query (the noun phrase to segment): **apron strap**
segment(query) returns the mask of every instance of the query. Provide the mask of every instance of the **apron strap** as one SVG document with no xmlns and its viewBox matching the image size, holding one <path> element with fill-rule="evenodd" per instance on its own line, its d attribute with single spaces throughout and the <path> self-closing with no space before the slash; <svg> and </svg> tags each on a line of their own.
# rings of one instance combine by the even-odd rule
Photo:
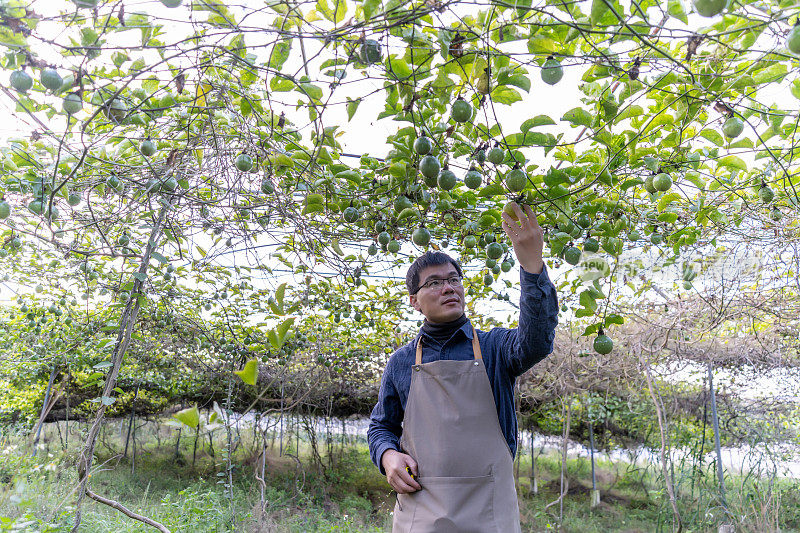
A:
<svg viewBox="0 0 800 533">
<path fill-rule="evenodd" d="M 477 333 L 473 325 L 472 329 L 473 333 L 472 344 L 473 353 L 476 360 L 482 360 L 482 354 L 478 339 Z M 422 336 L 420 336 L 416 348 L 416 365 L 422 364 L 422 346 L 421 344 Z"/>
</svg>

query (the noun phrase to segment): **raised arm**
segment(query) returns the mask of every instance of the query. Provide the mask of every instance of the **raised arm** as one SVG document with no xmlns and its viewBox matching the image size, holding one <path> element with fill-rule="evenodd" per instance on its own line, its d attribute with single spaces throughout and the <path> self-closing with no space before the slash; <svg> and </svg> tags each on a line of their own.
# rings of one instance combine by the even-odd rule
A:
<svg viewBox="0 0 800 533">
<path fill-rule="evenodd" d="M 517 216 L 518 221 L 513 219 L 507 212 L 503 212 L 503 228 L 511 241 L 520 266 L 520 285 L 521 290 L 519 323 L 514 341 L 513 348 L 506 361 L 507 370 L 514 376 L 519 376 L 553 351 L 553 342 L 558 321 L 558 302 L 555 288 L 550 280 L 542 258 L 543 242 L 543 234 L 533 210 L 527 204 L 524 211 L 515 203 L 511 203 L 512 207 Z"/>
</svg>

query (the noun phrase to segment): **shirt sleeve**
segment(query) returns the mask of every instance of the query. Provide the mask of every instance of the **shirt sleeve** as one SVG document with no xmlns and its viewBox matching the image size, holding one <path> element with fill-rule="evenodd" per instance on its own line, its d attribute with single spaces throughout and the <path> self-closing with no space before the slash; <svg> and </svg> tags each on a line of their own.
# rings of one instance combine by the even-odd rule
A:
<svg viewBox="0 0 800 533">
<path fill-rule="evenodd" d="M 379 392 L 378 402 L 373 409 L 367 434 L 370 455 L 373 462 L 385 476 L 385 471 L 381 464 L 381 459 L 384 452 L 389 449 L 400 450 L 400 438 L 402 431 L 403 408 L 400 398 L 391 376 L 391 361 L 385 368 Z"/>
<path fill-rule="evenodd" d="M 510 374 L 515 377 L 521 375 L 552 352 L 555 333 L 555 329 L 558 323 L 558 302 L 555 287 L 549 278 L 546 266 L 543 266 L 542 272 L 538 274 L 530 273 L 520 267 L 520 278 L 521 288 L 519 321 L 518 328 L 512 331 L 516 333 L 512 350 L 505 352 L 507 356 L 506 365 Z"/>
</svg>

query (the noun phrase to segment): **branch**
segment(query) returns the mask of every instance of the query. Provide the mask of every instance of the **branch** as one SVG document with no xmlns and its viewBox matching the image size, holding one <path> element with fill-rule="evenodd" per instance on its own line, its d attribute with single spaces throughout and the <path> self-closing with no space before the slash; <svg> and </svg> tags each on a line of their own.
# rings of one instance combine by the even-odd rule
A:
<svg viewBox="0 0 800 533">
<path fill-rule="evenodd" d="M 86 495 L 90 498 L 96 501 L 109 506 L 121 512 L 131 518 L 137 520 L 155 528 L 164 533 L 170 533 L 170 530 L 160 523 L 152 519 L 136 513 L 128 509 L 118 502 L 101 496 L 86 488 Z"/>
</svg>

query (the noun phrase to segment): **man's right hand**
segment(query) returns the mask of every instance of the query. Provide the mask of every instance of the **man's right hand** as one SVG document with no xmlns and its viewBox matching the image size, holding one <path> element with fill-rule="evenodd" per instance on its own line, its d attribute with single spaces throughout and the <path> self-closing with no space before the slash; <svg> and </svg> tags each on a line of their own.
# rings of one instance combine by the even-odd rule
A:
<svg viewBox="0 0 800 533">
<path fill-rule="evenodd" d="M 404 494 L 416 492 L 422 488 L 410 475 L 406 468 L 409 467 L 414 476 L 418 476 L 417 463 L 411 456 L 392 449 L 387 449 L 383 454 L 381 460 L 381 464 L 386 473 L 387 481 L 397 493 Z"/>
</svg>

